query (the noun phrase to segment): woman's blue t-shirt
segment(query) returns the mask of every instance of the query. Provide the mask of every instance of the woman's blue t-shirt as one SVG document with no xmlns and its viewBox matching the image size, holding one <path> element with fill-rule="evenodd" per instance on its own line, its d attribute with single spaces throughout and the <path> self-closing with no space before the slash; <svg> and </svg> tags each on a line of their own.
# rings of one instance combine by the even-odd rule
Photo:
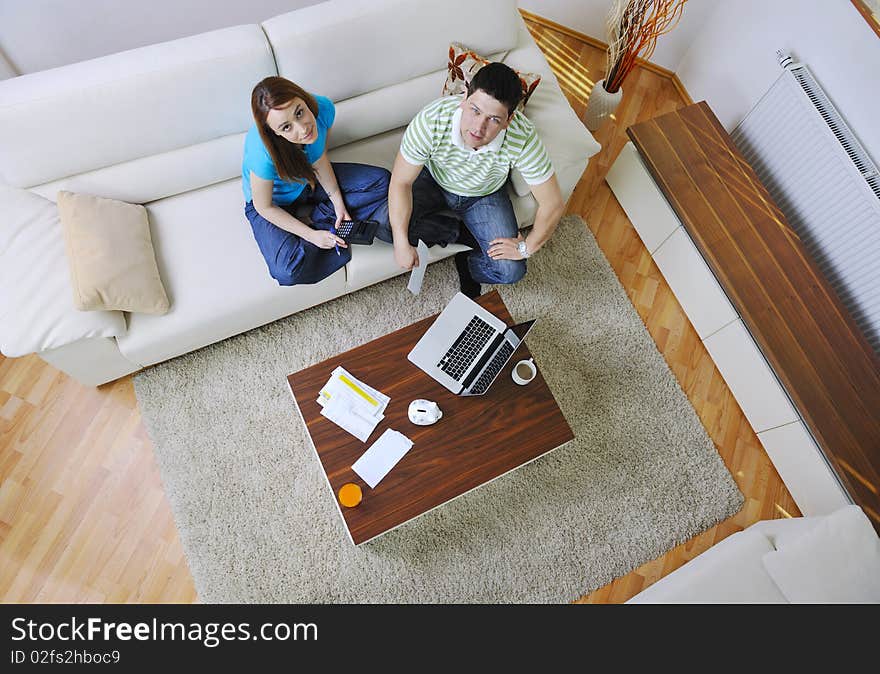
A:
<svg viewBox="0 0 880 674">
<path fill-rule="evenodd" d="M 249 130 L 245 139 L 242 166 L 242 184 L 245 202 L 253 201 L 250 180 L 251 171 L 260 178 L 273 181 L 273 204 L 286 205 L 293 203 L 304 189 L 306 183 L 289 182 L 280 178 L 269 153 L 265 147 L 255 122 Z M 316 117 L 317 137 L 315 142 L 302 146 L 308 160 L 311 165 L 322 156 L 325 150 L 327 133 L 335 120 L 335 107 L 328 97 L 314 96 L 318 106 L 318 113 Z"/>
</svg>

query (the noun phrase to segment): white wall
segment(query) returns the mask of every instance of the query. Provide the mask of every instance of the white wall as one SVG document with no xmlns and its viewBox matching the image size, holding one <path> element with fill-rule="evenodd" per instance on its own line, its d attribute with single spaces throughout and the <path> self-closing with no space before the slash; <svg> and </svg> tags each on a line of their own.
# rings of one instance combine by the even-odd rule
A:
<svg viewBox="0 0 880 674">
<path fill-rule="evenodd" d="M 779 48 L 788 49 L 798 61 L 805 62 L 876 163 L 880 161 L 880 40 L 849 0 L 687 0 L 681 22 L 669 33 L 660 37 L 651 61 L 676 73 L 694 101 L 706 100 L 726 129 L 732 130 L 780 74 L 774 51 Z M 604 23 L 611 0 L 518 0 L 521 8 L 590 36 L 607 41 Z"/>
<path fill-rule="evenodd" d="M 273 16 L 315 3 L 319 0 L 0 0 L 0 79 L 3 79 L 2 56 L 11 64 L 15 74 L 24 74 L 215 29 L 247 23 L 258 23 Z"/>
<path fill-rule="evenodd" d="M 579 1 L 567 0 L 518 0 L 518 7 L 600 40 L 607 43 L 605 22 L 611 0 L 583 0 Z"/>
<path fill-rule="evenodd" d="M 608 41 L 605 23 L 612 0 L 518 0 L 518 7 L 604 42 Z M 684 6 L 681 20 L 670 32 L 659 37 L 654 54 L 649 61 L 674 72 L 691 43 L 696 38 L 701 26 L 716 9 L 721 0 L 688 0 Z"/>
<path fill-rule="evenodd" d="M 675 71 L 694 101 L 706 100 L 726 129 L 732 130 L 754 105 L 780 73 L 775 54 L 777 48 L 787 49 L 797 60 L 806 64 L 877 164 L 880 161 L 880 40 L 850 1 L 808 0 L 739 0 L 732 2 L 719 3 L 697 34 Z"/>
</svg>

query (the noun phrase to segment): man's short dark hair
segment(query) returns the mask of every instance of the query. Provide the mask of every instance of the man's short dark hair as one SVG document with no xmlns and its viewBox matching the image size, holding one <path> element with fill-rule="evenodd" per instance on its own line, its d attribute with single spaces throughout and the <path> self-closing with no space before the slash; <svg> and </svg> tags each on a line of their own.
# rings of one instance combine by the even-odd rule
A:
<svg viewBox="0 0 880 674">
<path fill-rule="evenodd" d="M 508 108 L 508 117 L 512 116 L 522 97 L 522 89 L 519 77 L 513 69 L 501 62 L 494 62 L 486 65 L 479 70 L 468 85 L 467 91 L 468 97 L 476 91 L 480 89 L 503 104 Z"/>
</svg>

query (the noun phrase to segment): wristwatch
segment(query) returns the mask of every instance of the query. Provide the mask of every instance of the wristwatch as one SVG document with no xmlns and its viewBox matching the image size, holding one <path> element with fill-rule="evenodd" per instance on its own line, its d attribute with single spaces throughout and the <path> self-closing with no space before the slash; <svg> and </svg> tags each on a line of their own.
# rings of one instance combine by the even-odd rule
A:
<svg viewBox="0 0 880 674">
<path fill-rule="evenodd" d="M 530 254 L 527 248 L 526 241 L 521 239 L 517 244 L 518 251 L 523 259 L 530 257 Z"/>
</svg>

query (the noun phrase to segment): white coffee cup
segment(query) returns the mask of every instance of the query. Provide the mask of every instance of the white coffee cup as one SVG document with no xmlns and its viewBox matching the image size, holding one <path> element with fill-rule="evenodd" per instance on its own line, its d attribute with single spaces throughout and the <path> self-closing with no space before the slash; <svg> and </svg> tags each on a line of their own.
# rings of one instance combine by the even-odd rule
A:
<svg viewBox="0 0 880 674">
<path fill-rule="evenodd" d="M 536 377 L 537 370 L 532 358 L 518 361 L 513 368 L 511 376 L 514 382 L 520 385 L 525 385 L 529 383 Z"/>
</svg>

